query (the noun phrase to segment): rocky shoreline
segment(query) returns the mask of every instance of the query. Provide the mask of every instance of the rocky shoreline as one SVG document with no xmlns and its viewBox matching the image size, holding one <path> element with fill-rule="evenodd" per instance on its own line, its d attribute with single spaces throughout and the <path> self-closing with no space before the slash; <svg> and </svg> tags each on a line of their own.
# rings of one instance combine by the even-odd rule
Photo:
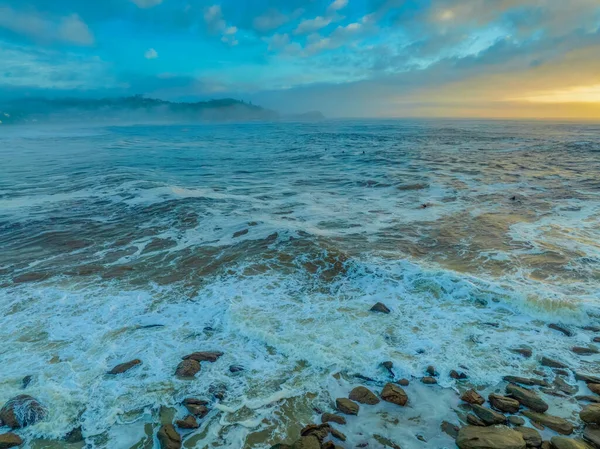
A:
<svg viewBox="0 0 600 449">
<path fill-rule="evenodd" d="M 540 368 L 533 371 L 537 377 L 504 376 L 504 381 L 493 388 L 486 398 L 481 394 L 486 387 L 471 384 L 467 367 L 459 367 L 448 374 L 455 383 L 453 390 L 460 399 L 455 422 L 441 421 L 438 429 L 453 439 L 459 449 L 589 449 L 600 448 L 600 363 L 591 363 L 587 373 L 572 369 L 566 364 L 542 354 L 534 354 L 528 347 L 518 347 L 511 350 L 526 359 L 536 358 Z M 341 449 L 353 447 L 379 447 L 395 449 L 413 447 L 405 441 L 394 441 L 377 434 L 369 435 L 379 446 L 367 443 L 349 444 L 347 435 L 341 430 L 347 425 L 347 417 L 360 417 L 362 411 L 384 402 L 401 409 L 412 404 L 411 389 L 416 384 L 436 395 L 439 375 L 434 366 L 428 366 L 420 379 L 397 379 L 392 360 L 380 363 L 381 369 L 388 374 L 389 381 L 382 382 L 359 375 L 353 376 L 365 383 L 348 390 L 346 397 L 338 397 L 330 403 L 331 410 L 313 409 L 320 417 L 320 422 L 300 423 L 300 434 L 287 436 L 294 442 L 273 444 L 270 449 Z M 161 449 L 181 449 L 187 437 L 197 430 L 218 401 L 223 401 L 227 393 L 225 389 L 215 388 L 207 392 L 210 399 L 191 397 L 186 398 L 180 403 L 186 413 L 179 417 L 173 417 L 158 427 L 155 436 Z M 30 395 L 22 394 L 11 398 L 0 410 L 0 424 L 12 431 L 0 434 L 0 449 L 18 447 L 25 444 L 18 431 L 47 419 L 49 407 Z M 193 380 L 201 371 L 203 363 L 214 363 L 225 354 L 219 351 L 201 351 L 183 356 L 174 371 L 174 376 L 183 381 Z M 554 415 L 550 402 L 568 401 L 579 404 L 577 419 L 567 419 Z M 106 376 L 120 376 L 136 369 L 144 361 L 137 359 L 117 365 L 107 372 Z M 84 443 L 81 427 L 72 430 L 64 439 L 65 443 Z M 572 348 L 573 352 L 581 356 L 598 354 L 595 346 Z M 389 313 L 389 309 L 379 302 L 370 310 L 375 313 Z M 551 323 L 550 328 L 569 336 L 571 329 Z M 229 366 L 230 373 L 245 371 L 242 365 Z M 31 376 L 27 376 L 22 383 L 24 390 L 31 381 Z M 587 332 L 600 333 L 600 328 L 586 327 Z M 423 435 L 415 435 L 417 440 L 428 443 Z M 593 342 L 598 342 L 598 337 L 593 337 Z M 333 376 L 339 380 L 341 373 Z"/>
</svg>

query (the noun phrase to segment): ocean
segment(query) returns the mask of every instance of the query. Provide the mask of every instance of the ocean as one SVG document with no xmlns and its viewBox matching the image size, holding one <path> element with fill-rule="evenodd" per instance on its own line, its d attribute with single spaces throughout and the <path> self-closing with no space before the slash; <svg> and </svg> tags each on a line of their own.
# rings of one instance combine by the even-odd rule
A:
<svg viewBox="0 0 600 449">
<path fill-rule="evenodd" d="M 0 403 L 25 392 L 47 406 L 48 418 L 21 431 L 26 448 L 81 448 L 85 443 L 53 443 L 80 425 L 88 448 L 122 449 L 158 448 L 157 426 L 185 416 L 182 400 L 191 397 L 207 400 L 210 412 L 195 431 L 183 432 L 185 448 L 263 448 L 297 439 L 301 428 L 335 409 L 335 400 L 362 384 L 378 392 L 392 376 L 381 362 L 393 362 L 393 379 L 409 378 L 407 408 L 388 403 L 362 405 L 358 416 L 347 417 L 345 447 L 380 448 L 393 442 L 404 449 L 454 447 L 454 441 L 439 428 L 443 419 L 459 425 L 461 414 L 458 395 L 469 384 L 492 393 L 507 375 L 536 377 L 542 355 L 560 360 L 575 371 L 600 372 L 595 327 L 600 325 L 600 125 L 595 123 L 462 120 L 327 120 L 321 122 L 123 126 L 61 125 L 17 125 L 0 127 Z M 182 357 L 197 351 L 219 351 L 225 354 L 214 363 L 205 363 L 193 380 L 180 380 L 173 374 Z M 579 412 L 578 403 L 548 396 L 555 414 L 568 418 Z M 118 377 L 105 374 L 115 365 L 139 358 L 143 363 Z M 420 381 L 430 364 L 438 372 L 438 385 L 423 385 Z M 369 311 L 377 301 L 388 306 L 390 314 Z M 452 369 L 467 374 L 466 382 L 449 377 Z M 573 346 L 591 348 L 591 356 L 573 353 Z M 525 358 L 513 349 L 529 348 L 534 356 Z M 549 327 L 551 323 L 566 327 L 570 336 Z M 565 380 L 577 387 L 573 374 Z"/>
</svg>

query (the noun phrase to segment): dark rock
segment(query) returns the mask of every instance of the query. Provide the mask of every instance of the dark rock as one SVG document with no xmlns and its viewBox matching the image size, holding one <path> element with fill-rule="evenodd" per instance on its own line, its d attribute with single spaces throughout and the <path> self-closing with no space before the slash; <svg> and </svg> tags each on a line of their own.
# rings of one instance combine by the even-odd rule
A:
<svg viewBox="0 0 600 449">
<path fill-rule="evenodd" d="M 73 429 L 65 436 L 64 441 L 70 444 L 78 443 L 84 441 L 84 439 L 82 431 L 82 426 Z"/>
<path fill-rule="evenodd" d="M 583 441 L 564 437 L 560 437 L 556 436 L 557 437 L 552 437 L 551 442 L 554 449 L 591 449 L 591 447 Z"/>
<path fill-rule="evenodd" d="M 470 425 L 484 427 L 488 425 L 485 422 L 475 415 L 471 413 L 468 413 L 466 417 L 467 423 Z"/>
<path fill-rule="evenodd" d="M 513 352 L 519 354 L 526 358 L 530 358 L 532 355 L 532 350 L 529 348 L 514 348 L 510 350 Z"/>
<path fill-rule="evenodd" d="M 25 389 L 28 387 L 31 382 L 32 382 L 33 378 L 30 374 L 22 379 L 22 388 Z"/>
<path fill-rule="evenodd" d="M 522 434 L 523 438 L 525 441 L 527 447 L 540 447 L 542 443 L 542 438 L 540 434 L 537 430 L 525 427 L 518 427 L 517 431 Z"/>
<path fill-rule="evenodd" d="M 345 425 L 346 421 L 345 417 L 339 415 L 328 413 L 324 413 L 321 417 L 321 422 L 323 423 L 334 422 L 341 425 Z"/>
<path fill-rule="evenodd" d="M 9 400 L 0 410 L 0 422 L 3 422 L 7 426 L 14 429 L 32 425 L 44 419 L 47 415 L 47 410 L 38 400 L 28 395 L 19 395 Z"/>
<path fill-rule="evenodd" d="M 594 343 L 600 343 L 600 337 L 595 337 L 593 340 Z"/>
<path fill-rule="evenodd" d="M 472 407 L 475 414 L 487 425 L 492 425 L 503 424 L 507 423 L 507 418 L 502 414 L 485 407 L 473 403 Z"/>
<path fill-rule="evenodd" d="M 600 426 L 594 425 L 595 424 L 590 424 L 585 427 L 583 434 L 584 439 L 585 439 L 593 443 L 596 447 L 600 447 Z"/>
<path fill-rule="evenodd" d="M 465 373 L 461 372 L 460 373 L 454 370 L 450 371 L 450 376 L 452 379 L 459 380 L 463 380 L 468 378 L 468 377 Z"/>
<path fill-rule="evenodd" d="M 386 361 L 381 364 L 388 372 L 389 372 L 392 377 L 394 377 L 393 366 L 393 362 L 389 361 Z"/>
<path fill-rule="evenodd" d="M 579 395 L 581 396 L 576 396 L 575 399 L 581 402 L 587 402 L 596 403 L 600 403 L 600 397 L 596 396 L 586 395 Z"/>
<path fill-rule="evenodd" d="M 592 392 L 598 395 L 600 395 L 600 384 L 588 383 L 587 386 Z"/>
<path fill-rule="evenodd" d="M 574 334 L 572 330 L 565 326 L 553 323 L 548 325 L 549 328 L 557 331 L 562 333 L 566 336 L 570 337 L 574 336 Z"/>
<path fill-rule="evenodd" d="M 426 372 L 430 377 L 434 377 L 438 376 L 438 373 L 436 371 L 434 366 L 431 365 L 427 367 Z"/>
<path fill-rule="evenodd" d="M 467 426 L 460 429 L 456 442 L 457 446 L 461 449 L 525 449 L 526 445 L 525 441 L 520 433 L 507 427 L 503 426 L 485 427 Z"/>
<path fill-rule="evenodd" d="M 182 446 L 182 440 L 180 435 L 179 435 L 172 424 L 162 425 L 158 432 L 157 437 L 159 441 L 161 449 L 180 449 Z"/>
<path fill-rule="evenodd" d="M 600 404 L 592 404 L 587 406 L 581 411 L 579 415 L 582 421 L 588 424 L 595 424 L 600 425 Z"/>
<path fill-rule="evenodd" d="M 586 330 L 592 332 L 600 332 L 600 327 L 596 326 L 586 326 L 581 329 Z"/>
<path fill-rule="evenodd" d="M 4 434 L 0 434 L 0 449 L 7 449 L 19 446 L 23 444 L 23 440 L 17 435 L 13 433 L 6 433 Z"/>
<path fill-rule="evenodd" d="M 567 369 L 568 367 L 567 365 L 561 362 L 544 356 L 541 360 L 541 364 L 548 367 L 553 368 Z"/>
<path fill-rule="evenodd" d="M 343 398 L 337 398 L 336 401 L 336 406 L 337 410 L 344 414 L 351 415 L 357 415 L 360 409 L 359 405 L 349 399 Z"/>
<path fill-rule="evenodd" d="M 244 368 L 238 365 L 232 365 L 229 367 L 229 371 L 232 373 L 236 373 L 244 371 Z"/>
<path fill-rule="evenodd" d="M 576 380 L 583 381 L 589 384 L 589 383 L 600 384 L 600 377 L 595 376 L 582 373 L 575 373 L 575 376 Z"/>
<path fill-rule="evenodd" d="M 545 371 L 541 370 L 533 370 L 533 373 L 539 376 L 543 377 L 547 376 L 546 375 Z"/>
<path fill-rule="evenodd" d="M 517 400 L 503 396 L 495 394 L 490 394 L 488 398 L 490 403 L 493 408 L 502 412 L 512 414 L 517 413 L 520 407 L 520 404 Z"/>
<path fill-rule="evenodd" d="M 199 425 L 195 417 L 191 415 L 189 415 L 182 420 L 180 420 L 176 421 L 176 426 L 182 429 L 191 430 L 200 428 L 199 427 Z"/>
<path fill-rule="evenodd" d="M 521 413 L 528 418 L 533 422 L 540 424 L 553 430 L 564 435 L 569 435 L 573 433 L 574 427 L 571 423 L 566 420 L 562 418 L 546 414 L 538 413 L 529 410 L 525 410 Z"/>
<path fill-rule="evenodd" d="M 330 425 L 325 423 L 320 425 L 314 424 L 310 424 L 306 426 L 302 429 L 300 433 L 301 437 L 314 436 L 318 439 L 321 445 L 325 439 L 331 431 Z"/>
<path fill-rule="evenodd" d="M 475 390 L 471 389 L 467 391 L 461 396 L 462 400 L 470 404 L 474 404 L 481 405 L 485 403 L 485 399 L 478 393 Z"/>
<path fill-rule="evenodd" d="M 397 382 L 400 386 L 404 386 L 404 387 L 409 385 L 410 383 L 408 379 L 401 379 Z"/>
<path fill-rule="evenodd" d="M 504 376 L 504 380 L 507 382 L 513 383 L 530 386 L 536 385 L 544 387 L 548 387 L 550 386 L 547 381 L 543 380 L 544 379 L 527 378 L 516 376 Z"/>
<path fill-rule="evenodd" d="M 421 380 L 422 383 L 428 385 L 432 385 L 437 384 L 437 380 L 433 377 L 423 377 Z"/>
<path fill-rule="evenodd" d="M 405 391 L 400 387 L 391 383 L 386 384 L 381 393 L 381 397 L 384 401 L 389 402 L 396 404 L 400 406 L 405 406 L 408 400 L 408 397 Z"/>
<path fill-rule="evenodd" d="M 442 421 L 441 426 L 441 430 L 452 438 L 455 439 L 457 438 L 460 427 L 454 424 L 450 423 L 446 421 Z"/>
<path fill-rule="evenodd" d="M 136 366 L 142 364 L 142 360 L 136 359 L 129 362 L 124 363 L 116 366 L 111 370 L 106 374 L 113 375 L 122 374 Z"/>
<path fill-rule="evenodd" d="M 205 417 L 209 413 L 209 409 L 207 407 L 208 403 L 209 402 L 193 398 L 188 398 L 183 401 L 183 404 L 190 414 L 201 419 Z"/>
<path fill-rule="evenodd" d="M 549 407 L 547 403 L 542 400 L 535 392 L 512 384 L 508 384 L 506 388 L 506 392 L 517 400 L 521 404 L 526 407 L 527 407 L 536 412 L 543 413 L 547 411 Z"/>
<path fill-rule="evenodd" d="M 186 360 L 190 359 L 199 362 L 209 362 L 213 363 L 217 361 L 220 357 L 224 355 L 222 352 L 214 351 L 207 351 L 203 352 L 196 352 L 183 357 L 182 360 Z"/>
<path fill-rule="evenodd" d="M 343 433 L 338 430 L 334 428 L 331 428 L 330 432 L 332 436 L 333 437 L 341 441 L 346 441 L 347 437 Z"/>
<path fill-rule="evenodd" d="M 249 230 L 247 229 L 243 229 L 245 230 L 238 231 L 233 234 L 233 238 L 237 238 L 247 234 L 249 233 Z"/>
<path fill-rule="evenodd" d="M 565 380 L 557 376 L 554 380 L 553 384 L 556 388 L 557 389 L 562 392 L 569 395 L 573 395 L 577 393 L 579 389 L 580 388 L 576 385 L 572 385 L 568 384 Z"/>
<path fill-rule="evenodd" d="M 579 355 L 590 355 L 599 354 L 600 352 L 599 350 L 595 348 L 585 347 L 580 347 L 576 346 L 572 348 L 573 352 Z"/>
<path fill-rule="evenodd" d="M 378 404 L 380 401 L 378 397 L 371 391 L 367 388 L 363 386 L 360 386 L 355 388 L 350 392 L 349 399 L 363 404 L 374 405 Z"/>
<path fill-rule="evenodd" d="M 209 387 L 209 393 L 213 395 L 215 399 L 216 399 L 223 401 L 227 394 L 227 388 L 224 384 L 218 383 L 214 384 Z"/>
<path fill-rule="evenodd" d="M 523 418 L 516 416 L 509 416 L 508 419 L 509 423 L 515 426 L 522 426 L 525 424 L 525 420 Z"/>
<path fill-rule="evenodd" d="M 570 374 L 567 370 L 563 369 L 553 369 L 553 371 L 556 375 L 563 376 L 569 376 Z"/>
<path fill-rule="evenodd" d="M 336 445 L 331 441 L 326 441 L 321 447 L 321 449 L 344 449 L 340 446 Z"/>
<path fill-rule="evenodd" d="M 199 362 L 191 359 L 187 359 L 182 361 L 178 366 L 175 373 L 176 376 L 183 379 L 192 378 L 201 370 L 201 366 Z"/>
<path fill-rule="evenodd" d="M 391 313 L 391 310 L 381 302 L 377 302 L 369 311 L 376 312 L 387 314 Z"/>
</svg>

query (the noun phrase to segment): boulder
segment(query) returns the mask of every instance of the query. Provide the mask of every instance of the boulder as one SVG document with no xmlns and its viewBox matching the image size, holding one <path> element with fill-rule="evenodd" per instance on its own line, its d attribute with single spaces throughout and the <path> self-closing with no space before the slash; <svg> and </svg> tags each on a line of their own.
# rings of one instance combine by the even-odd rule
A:
<svg viewBox="0 0 600 449">
<path fill-rule="evenodd" d="M 305 437 L 311 435 L 317 437 L 321 444 L 329 434 L 331 430 L 330 424 L 323 424 L 319 425 L 315 424 L 309 424 L 302 429 L 300 433 L 301 437 Z"/>
<path fill-rule="evenodd" d="M 471 413 L 470 413 L 466 415 L 466 420 L 469 425 L 476 426 L 485 427 L 488 425 L 478 417 L 475 415 Z"/>
<path fill-rule="evenodd" d="M 544 356 L 541 360 L 541 364 L 544 366 L 552 368 L 567 369 L 568 367 L 569 366 L 561 362 Z"/>
<path fill-rule="evenodd" d="M 480 406 L 482 405 L 473 404 L 472 407 L 475 414 L 487 425 L 492 425 L 503 424 L 507 423 L 507 418 L 502 414 L 485 407 Z"/>
<path fill-rule="evenodd" d="M 516 416 L 509 416 L 508 419 L 509 423 L 514 426 L 521 426 L 525 425 L 525 421 L 523 418 Z"/>
<path fill-rule="evenodd" d="M 397 382 L 400 386 L 404 386 L 405 387 L 409 385 L 410 383 L 408 379 L 401 379 Z"/>
<path fill-rule="evenodd" d="M 516 429 L 519 433 L 521 433 L 526 443 L 526 447 L 540 447 L 542 444 L 542 438 L 540 434 L 537 430 L 531 428 L 525 427 L 520 427 Z"/>
<path fill-rule="evenodd" d="M 589 347 L 580 347 L 576 346 L 572 348 L 573 352 L 579 355 L 590 355 L 599 354 L 600 352 L 598 349 Z"/>
<path fill-rule="evenodd" d="M 437 384 L 437 380 L 433 377 L 423 377 L 421 380 L 422 383 L 428 385 L 433 385 Z"/>
<path fill-rule="evenodd" d="M 244 367 L 237 365 L 232 365 L 229 367 L 229 371 L 232 373 L 236 373 L 241 372 L 245 370 Z"/>
<path fill-rule="evenodd" d="M 381 302 L 377 302 L 370 310 L 370 311 L 375 312 L 387 314 L 391 313 L 391 310 Z"/>
<path fill-rule="evenodd" d="M 346 424 L 346 420 L 343 416 L 335 414 L 327 413 L 323 413 L 321 417 L 321 422 L 324 423 L 333 422 L 341 425 L 345 425 Z"/>
<path fill-rule="evenodd" d="M 600 384 L 600 377 L 595 376 L 582 373 L 575 373 L 575 376 L 576 380 L 583 381 L 587 383 Z"/>
<path fill-rule="evenodd" d="M 554 449 L 593 449 L 583 441 L 564 437 L 560 437 L 556 436 L 551 439 L 551 442 Z"/>
<path fill-rule="evenodd" d="M 449 375 L 450 375 L 451 378 L 457 380 L 463 380 L 468 378 L 468 377 L 465 373 L 456 371 L 457 370 L 451 370 Z"/>
<path fill-rule="evenodd" d="M 195 417 L 191 415 L 187 415 L 183 420 L 180 420 L 176 421 L 176 426 L 182 429 L 191 430 L 200 428 L 199 427 L 199 425 Z"/>
<path fill-rule="evenodd" d="M 207 407 L 208 403 L 209 402 L 193 398 L 187 398 L 182 403 L 186 408 L 190 414 L 201 419 L 205 417 L 209 413 L 209 409 Z"/>
<path fill-rule="evenodd" d="M 588 383 L 587 385 L 590 390 L 594 393 L 598 395 L 600 395 L 600 384 Z"/>
<path fill-rule="evenodd" d="M 575 397 L 575 399 L 579 401 L 584 402 L 600 403 L 600 397 L 591 395 L 580 395 Z"/>
<path fill-rule="evenodd" d="M 390 383 L 386 384 L 381 393 L 381 397 L 384 401 L 389 402 L 396 404 L 400 406 L 405 406 L 408 400 L 408 397 L 406 393 L 400 386 Z"/>
<path fill-rule="evenodd" d="M 581 420 L 588 424 L 595 424 L 600 425 L 600 404 L 592 404 L 587 406 L 580 412 L 580 416 Z"/>
<path fill-rule="evenodd" d="M 510 351 L 519 354 L 526 358 L 530 358 L 532 355 L 532 350 L 529 348 L 514 348 Z"/>
<path fill-rule="evenodd" d="M 172 424 L 162 425 L 158 432 L 157 437 L 159 441 L 161 449 L 180 449 L 182 446 L 182 440 L 180 435 L 179 435 Z"/>
<path fill-rule="evenodd" d="M 535 392 L 512 384 L 508 384 L 506 388 L 507 393 L 513 397 L 521 404 L 526 407 L 527 407 L 536 412 L 543 413 L 547 411 L 549 407 L 547 403 L 542 400 Z"/>
<path fill-rule="evenodd" d="M 485 403 L 485 399 L 478 393 L 475 390 L 471 389 L 467 391 L 461 396 L 462 400 L 470 404 L 474 404 L 481 405 Z"/>
<path fill-rule="evenodd" d="M 554 323 L 548 325 L 549 328 L 557 331 L 562 333 L 566 336 L 570 337 L 574 336 L 574 332 L 566 326 Z"/>
<path fill-rule="evenodd" d="M 379 398 L 371 391 L 367 388 L 363 386 L 360 386 L 355 388 L 350 392 L 349 399 L 364 404 L 371 405 L 375 405 L 380 402 Z"/>
<path fill-rule="evenodd" d="M 18 395 L 7 402 L 0 410 L 0 422 L 4 423 L 4 425 L 14 429 L 32 425 L 44 419 L 47 414 L 47 409 L 36 399 L 28 395 Z"/>
<path fill-rule="evenodd" d="M 176 376 L 183 379 L 189 379 L 194 377 L 201 370 L 201 366 L 199 362 L 195 360 L 190 359 L 186 359 L 181 362 L 178 366 L 175 373 Z"/>
<path fill-rule="evenodd" d="M 438 374 L 433 365 L 429 365 L 426 370 L 426 372 L 430 377 L 434 377 L 438 376 Z"/>
<path fill-rule="evenodd" d="M 490 403 L 493 408 L 502 412 L 507 413 L 517 413 L 520 407 L 520 403 L 516 400 L 505 396 L 494 394 L 490 394 L 488 398 Z"/>
<path fill-rule="evenodd" d="M 334 428 L 331 428 L 330 430 L 331 436 L 341 441 L 346 441 L 347 438 L 345 434 Z"/>
<path fill-rule="evenodd" d="M 249 232 L 249 230 L 247 229 L 243 229 L 245 230 L 238 231 L 233 234 L 233 238 L 237 238 L 248 234 Z"/>
<path fill-rule="evenodd" d="M 182 358 L 184 361 L 189 359 L 194 360 L 198 362 L 209 362 L 213 363 L 217 361 L 220 357 L 224 355 L 222 352 L 214 351 L 207 351 L 203 352 L 197 352 L 187 355 Z"/>
<path fill-rule="evenodd" d="M 81 426 L 78 427 L 73 429 L 66 434 L 64 438 L 64 441 L 71 444 L 82 442 L 84 441 L 83 433 L 82 428 Z"/>
<path fill-rule="evenodd" d="M 13 433 L 6 433 L 0 435 L 0 449 L 7 449 L 19 446 L 23 444 L 23 440 L 17 435 Z"/>
<path fill-rule="evenodd" d="M 359 411 L 359 405 L 349 399 L 343 398 L 337 398 L 336 401 L 336 406 L 337 410 L 344 414 L 351 415 L 357 415 Z"/>
<path fill-rule="evenodd" d="M 596 447 L 600 447 L 600 426 L 599 426 L 592 424 L 590 424 L 585 427 L 583 434 L 583 437 L 587 440 L 593 443 Z"/>
<path fill-rule="evenodd" d="M 546 414 L 538 413 L 529 410 L 525 410 L 521 413 L 528 418 L 533 422 L 540 424 L 553 430 L 564 435 L 568 435 L 572 434 L 574 430 L 574 426 L 568 421 L 562 418 Z"/>
<path fill-rule="evenodd" d="M 577 393 L 579 389 L 580 388 L 576 385 L 571 385 L 567 383 L 564 379 L 560 377 L 556 377 L 554 380 L 553 384 L 556 389 L 564 393 L 569 395 L 573 395 Z"/>
<path fill-rule="evenodd" d="M 107 374 L 111 375 L 115 375 L 124 373 L 138 365 L 142 364 L 142 360 L 137 359 L 121 364 L 120 364 L 111 369 Z"/>
<path fill-rule="evenodd" d="M 525 441 L 520 433 L 505 426 L 483 427 L 467 426 L 461 429 L 456 440 L 457 446 L 461 449 L 525 449 L 526 445 Z"/>
</svg>

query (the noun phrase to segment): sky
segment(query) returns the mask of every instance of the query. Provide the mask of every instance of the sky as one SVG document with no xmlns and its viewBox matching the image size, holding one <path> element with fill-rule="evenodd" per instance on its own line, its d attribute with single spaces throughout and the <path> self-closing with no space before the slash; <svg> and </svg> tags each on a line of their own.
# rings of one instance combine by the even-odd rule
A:
<svg viewBox="0 0 600 449">
<path fill-rule="evenodd" d="M 100 0 L 0 0 L 0 99 L 30 96 L 99 98 L 139 94 L 174 101 L 190 101 L 230 97 L 248 101 L 283 112 L 320 111 L 331 117 L 412 117 L 583 118 L 600 118 L 600 0 Z"/>
</svg>

